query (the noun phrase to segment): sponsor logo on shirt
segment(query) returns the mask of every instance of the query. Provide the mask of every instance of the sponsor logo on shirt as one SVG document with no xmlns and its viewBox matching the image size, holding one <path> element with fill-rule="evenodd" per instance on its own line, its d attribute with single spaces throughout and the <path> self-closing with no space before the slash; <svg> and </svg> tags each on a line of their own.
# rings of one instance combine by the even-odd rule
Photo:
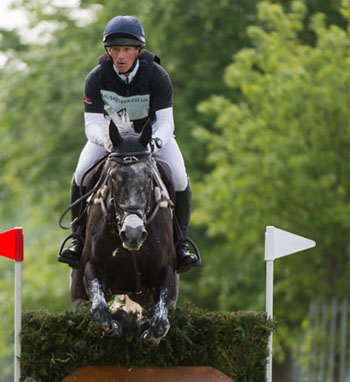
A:
<svg viewBox="0 0 350 382">
<path fill-rule="evenodd" d="M 127 97 L 121 96 L 114 92 L 105 90 L 100 90 L 102 99 L 104 103 L 112 107 L 113 110 L 118 113 L 123 109 L 126 109 L 127 113 L 128 113 L 131 120 L 136 120 L 148 117 L 149 113 L 150 99 L 150 94 L 142 95 L 138 95 Z"/>
</svg>

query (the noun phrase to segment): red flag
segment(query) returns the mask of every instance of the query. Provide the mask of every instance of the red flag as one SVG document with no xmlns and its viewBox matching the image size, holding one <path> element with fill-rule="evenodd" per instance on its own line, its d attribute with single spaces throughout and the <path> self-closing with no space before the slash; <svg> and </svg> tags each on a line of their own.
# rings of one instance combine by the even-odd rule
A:
<svg viewBox="0 0 350 382">
<path fill-rule="evenodd" d="M 14 228 L 14 229 L 1 233 L 0 234 L 0 256 L 6 257 L 14 260 L 18 262 L 23 262 L 23 228 Z"/>
</svg>

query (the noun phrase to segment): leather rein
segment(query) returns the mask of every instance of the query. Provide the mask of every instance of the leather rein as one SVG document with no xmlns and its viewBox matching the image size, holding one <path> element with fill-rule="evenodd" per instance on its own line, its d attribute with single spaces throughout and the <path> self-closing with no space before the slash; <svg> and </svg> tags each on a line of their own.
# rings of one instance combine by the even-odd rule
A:
<svg viewBox="0 0 350 382">
<path fill-rule="evenodd" d="M 172 201 L 165 192 L 156 164 L 149 151 L 146 151 L 142 153 L 138 152 L 118 153 L 113 152 L 106 155 L 87 170 L 82 179 L 82 183 L 88 173 L 102 163 L 106 166 L 107 161 L 114 161 L 123 165 L 131 165 L 143 161 L 149 161 L 151 165 L 153 174 L 151 178 L 151 191 L 149 194 L 148 203 L 145 210 L 147 215 L 143 218 L 138 211 L 144 207 L 139 205 L 129 206 L 121 204 L 112 196 L 110 199 L 114 209 L 117 225 L 121 224 L 121 216 L 127 213 L 132 214 L 136 214 L 145 221 L 145 225 L 151 223 L 154 219 L 161 207 L 175 207 Z M 111 177 L 110 169 L 106 169 L 101 175 L 94 187 L 67 207 L 59 219 L 59 226 L 63 229 L 71 229 L 72 225 L 81 219 L 84 214 L 88 211 L 91 204 L 100 204 L 103 213 L 107 220 L 113 225 L 113 219 L 106 205 L 105 200 L 109 192 L 109 188 L 108 184 Z M 81 203 L 87 199 L 86 206 L 76 219 L 68 226 L 63 226 L 62 221 L 66 214 L 75 206 Z M 151 209 L 152 195 L 156 196 L 155 197 L 156 204 Z"/>
</svg>

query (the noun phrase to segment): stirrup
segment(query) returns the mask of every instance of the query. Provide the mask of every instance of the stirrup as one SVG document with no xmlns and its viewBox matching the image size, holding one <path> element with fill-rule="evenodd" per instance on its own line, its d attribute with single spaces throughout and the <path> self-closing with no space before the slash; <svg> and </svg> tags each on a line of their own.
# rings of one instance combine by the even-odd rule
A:
<svg viewBox="0 0 350 382">
<path fill-rule="evenodd" d="M 178 264 L 177 269 L 177 273 L 182 273 L 186 272 L 192 268 L 192 267 L 196 267 L 201 266 L 202 263 L 200 254 L 198 246 L 195 243 L 192 239 L 187 236 L 180 241 L 179 241 L 176 247 L 182 242 L 183 243 L 189 243 L 192 247 L 194 250 L 197 260 L 188 264 Z"/>
<path fill-rule="evenodd" d="M 62 256 L 62 253 L 64 249 L 64 247 L 68 240 L 73 239 L 77 240 L 83 246 L 83 242 L 80 235 L 76 233 L 72 233 L 66 237 L 62 242 L 59 249 L 57 257 L 58 262 L 64 263 L 75 269 L 79 268 L 80 262 L 80 258 L 69 258 Z"/>
</svg>

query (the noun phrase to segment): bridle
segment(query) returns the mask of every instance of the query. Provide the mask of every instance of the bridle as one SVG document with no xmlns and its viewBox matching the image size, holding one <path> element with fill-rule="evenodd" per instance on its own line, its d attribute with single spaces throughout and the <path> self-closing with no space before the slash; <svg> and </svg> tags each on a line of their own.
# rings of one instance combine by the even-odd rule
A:
<svg viewBox="0 0 350 382">
<path fill-rule="evenodd" d="M 119 230 L 121 226 L 122 226 L 126 216 L 129 214 L 134 214 L 143 220 L 145 226 L 152 222 L 163 202 L 167 202 L 170 207 L 174 207 L 172 201 L 163 194 L 159 198 L 155 198 L 155 203 L 152 208 L 152 197 L 154 194 L 155 187 L 161 187 L 156 176 L 152 175 L 150 178 L 149 193 L 146 205 L 140 204 L 130 205 L 122 204 L 112 194 L 110 198 L 110 203 L 113 207 L 113 213 Z M 106 164 L 108 166 L 108 161 L 117 163 L 124 166 L 129 166 L 137 163 L 144 162 L 148 164 L 151 168 L 152 174 L 156 165 L 150 151 L 143 152 L 135 152 L 119 153 L 113 152 L 109 154 Z M 107 185 L 110 181 L 112 168 L 108 168 L 106 178 L 103 184 Z M 105 209 L 105 215 L 108 214 L 106 207 Z M 111 223 L 114 221 L 110 217 Z"/>
<path fill-rule="evenodd" d="M 113 213 L 119 230 L 121 228 L 127 215 L 134 214 L 141 218 L 146 226 L 147 220 L 146 216 L 147 212 L 150 208 L 152 195 L 151 190 L 149 193 L 148 200 L 146 205 L 142 204 L 135 204 L 131 205 L 125 204 L 120 203 L 115 195 L 113 195 L 113 186 L 114 180 L 112 177 L 112 168 L 107 169 L 106 183 L 110 189 L 111 196 L 110 197 L 110 203 L 113 207 Z M 108 162 L 114 162 L 120 165 L 125 166 L 130 166 L 142 162 L 146 163 L 151 161 L 151 154 L 148 150 L 144 152 L 135 152 L 119 153 L 113 152 L 109 154 L 107 161 L 106 166 L 108 166 Z M 150 191 L 152 188 L 152 176 L 149 180 L 151 183 L 149 186 Z"/>
</svg>

